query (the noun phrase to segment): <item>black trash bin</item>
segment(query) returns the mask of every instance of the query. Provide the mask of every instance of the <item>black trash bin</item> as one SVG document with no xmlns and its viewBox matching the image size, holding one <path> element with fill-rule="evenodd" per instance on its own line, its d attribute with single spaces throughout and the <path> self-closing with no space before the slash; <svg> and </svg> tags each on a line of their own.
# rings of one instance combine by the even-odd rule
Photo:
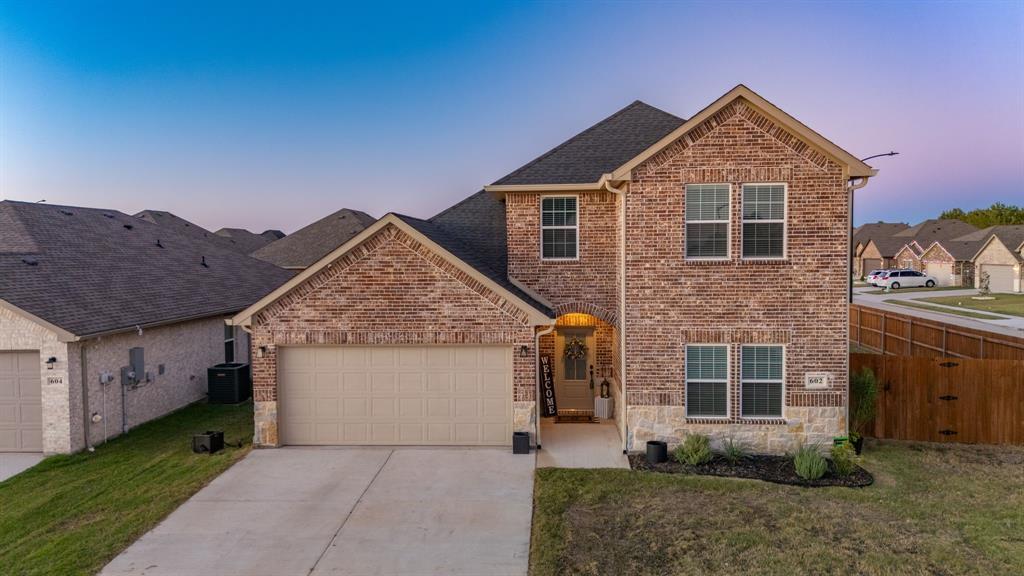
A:
<svg viewBox="0 0 1024 576">
<path fill-rule="evenodd" d="M 210 404 L 237 404 L 250 398 L 252 394 L 252 387 L 249 363 L 221 363 L 208 369 L 208 396 Z"/>
<path fill-rule="evenodd" d="M 649 464 L 657 464 L 666 462 L 668 460 L 667 443 L 663 441 L 648 441 L 646 444 L 646 459 Z"/>
<path fill-rule="evenodd" d="M 530 454 L 530 436 L 528 432 L 513 432 L 513 454 Z"/>
</svg>

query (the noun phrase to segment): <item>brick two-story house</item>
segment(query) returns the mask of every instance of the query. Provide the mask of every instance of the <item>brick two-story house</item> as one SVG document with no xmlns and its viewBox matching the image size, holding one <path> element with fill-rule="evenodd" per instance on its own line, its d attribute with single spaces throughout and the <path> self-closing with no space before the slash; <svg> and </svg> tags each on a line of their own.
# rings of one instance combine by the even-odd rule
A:
<svg viewBox="0 0 1024 576">
<path fill-rule="evenodd" d="M 740 439 L 757 452 L 782 452 L 802 442 L 826 442 L 847 432 L 847 294 L 851 193 L 877 172 L 743 86 L 738 86 L 687 121 L 637 101 L 430 220 L 387 214 L 232 320 L 252 332 L 257 444 L 441 444 L 508 445 L 514 430 L 539 434 L 540 360 L 550 361 L 559 410 L 591 410 L 599 382 L 608 377 L 615 402 L 614 416 L 625 450 L 639 450 L 646 439 L 663 438 L 675 443 L 688 432 Z"/>
</svg>

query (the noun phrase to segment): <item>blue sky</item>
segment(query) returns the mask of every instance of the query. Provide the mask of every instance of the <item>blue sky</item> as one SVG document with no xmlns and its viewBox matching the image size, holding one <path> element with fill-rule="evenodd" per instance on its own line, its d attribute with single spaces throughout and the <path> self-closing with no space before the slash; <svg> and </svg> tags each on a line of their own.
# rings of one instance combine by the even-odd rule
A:
<svg viewBox="0 0 1024 576">
<path fill-rule="evenodd" d="M 637 98 L 683 117 L 690 116 L 736 84 L 744 83 L 858 157 L 896 149 L 902 156 L 872 162 L 882 174 L 858 195 L 856 221 L 923 219 L 955 205 L 970 209 L 997 201 L 1024 203 L 1024 2 L 923 3 L 404 3 L 368 4 L 284 2 L 26 2 L 0 1 L 0 198 L 116 208 L 129 213 L 148 208 L 169 210 L 204 226 L 295 229 L 343 205 L 379 215 L 393 210 L 427 218 Z"/>
</svg>

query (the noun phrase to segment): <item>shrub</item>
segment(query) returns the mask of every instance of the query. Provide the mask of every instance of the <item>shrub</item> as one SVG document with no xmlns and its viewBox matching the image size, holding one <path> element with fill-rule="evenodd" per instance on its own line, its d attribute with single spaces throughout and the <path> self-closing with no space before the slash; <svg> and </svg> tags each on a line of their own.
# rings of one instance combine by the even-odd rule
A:
<svg viewBox="0 0 1024 576">
<path fill-rule="evenodd" d="M 732 438 L 727 438 L 722 445 L 722 456 L 731 464 L 735 464 L 746 457 L 747 453 L 742 443 L 737 441 Z"/>
<path fill-rule="evenodd" d="M 801 445 L 797 450 L 793 458 L 794 465 L 797 475 L 806 480 L 815 480 L 821 478 L 827 470 L 827 461 L 821 454 L 816 446 Z"/>
<path fill-rule="evenodd" d="M 831 447 L 831 455 L 833 466 L 837 476 L 843 477 L 851 475 L 856 468 L 855 459 L 855 453 L 853 448 L 848 442 Z"/>
<path fill-rule="evenodd" d="M 712 457 L 712 453 L 710 445 L 710 441 L 708 437 L 700 434 L 690 434 L 685 437 L 683 441 L 675 450 L 675 456 L 678 461 L 693 466 L 695 466 L 709 462 Z"/>
<path fill-rule="evenodd" d="M 851 374 L 850 383 L 850 415 L 852 432 L 851 439 L 862 436 L 875 417 L 877 409 L 878 383 L 874 372 L 869 368 L 865 367 L 861 372 Z"/>
</svg>

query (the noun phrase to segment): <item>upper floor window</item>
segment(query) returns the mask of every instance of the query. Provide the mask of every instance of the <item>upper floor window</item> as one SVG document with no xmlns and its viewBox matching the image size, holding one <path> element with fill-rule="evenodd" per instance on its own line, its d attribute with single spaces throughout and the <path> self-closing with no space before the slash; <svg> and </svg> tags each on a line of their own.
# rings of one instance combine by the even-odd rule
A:
<svg viewBox="0 0 1024 576">
<path fill-rule="evenodd" d="M 686 186 L 685 201 L 685 216 L 686 220 L 685 241 L 685 257 L 692 259 L 728 259 L 729 252 L 730 188 L 728 184 L 690 184 Z"/>
<path fill-rule="evenodd" d="M 786 207 L 786 188 L 784 184 L 744 184 L 743 189 L 743 258 L 785 258 Z"/>
<path fill-rule="evenodd" d="M 728 347 L 724 345 L 686 345 L 685 357 L 686 397 L 686 416 L 691 417 L 704 417 L 723 418 L 728 416 Z"/>
<path fill-rule="evenodd" d="M 576 197 L 572 196 L 564 197 L 545 197 L 541 198 L 542 259 L 576 259 L 578 255 L 578 202 Z"/>
</svg>

